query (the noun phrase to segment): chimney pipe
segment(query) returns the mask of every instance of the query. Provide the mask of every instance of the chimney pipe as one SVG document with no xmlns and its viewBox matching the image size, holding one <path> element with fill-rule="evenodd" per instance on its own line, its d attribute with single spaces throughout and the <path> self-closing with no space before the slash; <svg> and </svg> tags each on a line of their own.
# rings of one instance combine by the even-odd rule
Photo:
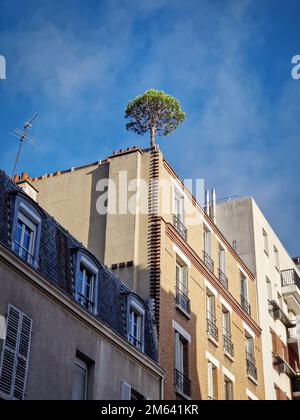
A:
<svg viewBox="0 0 300 420">
<path fill-rule="evenodd" d="M 216 215 L 216 190 L 214 189 L 212 189 L 212 208 L 211 217 L 214 223 L 215 225 L 217 220 Z"/>
<path fill-rule="evenodd" d="M 205 210 L 208 216 L 210 216 L 210 194 L 209 190 L 206 190 L 205 199 Z"/>
</svg>

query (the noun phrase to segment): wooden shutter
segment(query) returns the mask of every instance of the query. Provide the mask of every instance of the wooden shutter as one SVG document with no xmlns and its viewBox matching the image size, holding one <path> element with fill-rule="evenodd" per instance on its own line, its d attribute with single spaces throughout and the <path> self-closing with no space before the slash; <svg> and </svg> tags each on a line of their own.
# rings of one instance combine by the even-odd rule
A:
<svg viewBox="0 0 300 420">
<path fill-rule="evenodd" d="M 32 325 L 32 320 L 16 308 L 9 304 L 8 312 L 6 337 L 2 356 L 0 374 L 0 391 L 8 396 L 9 399 L 23 400 L 24 398 L 28 368 L 31 339 Z"/>
<path fill-rule="evenodd" d="M 123 381 L 121 383 L 121 400 L 131 400 L 131 386 L 127 383 Z"/>
</svg>

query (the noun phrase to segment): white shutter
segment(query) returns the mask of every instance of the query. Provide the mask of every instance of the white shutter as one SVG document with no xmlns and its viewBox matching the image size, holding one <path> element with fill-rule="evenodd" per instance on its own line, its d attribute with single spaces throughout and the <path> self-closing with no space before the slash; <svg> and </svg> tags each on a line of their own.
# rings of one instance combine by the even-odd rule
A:
<svg viewBox="0 0 300 420">
<path fill-rule="evenodd" d="M 127 383 L 123 381 L 121 381 L 121 400 L 131 400 L 131 386 Z"/>
<path fill-rule="evenodd" d="M 32 320 L 16 308 L 9 304 L 8 312 L 6 336 L 1 363 L 0 376 L 0 391 L 7 395 L 11 399 L 15 399 L 20 400 L 24 399 L 29 359 L 32 325 Z"/>
<path fill-rule="evenodd" d="M 213 399 L 214 395 L 213 382 L 213 364 L 209 362 L 208 365 L 208 398 L 209 398 Z"/>
<path fill-rule="evenodd" d="M 182 266 L 182 281 L 184 288 L 183 292 L 186 294 L 187 294 L 188 288 L 188 266 L 184 266 L 183 268 Z"/>
</svg>

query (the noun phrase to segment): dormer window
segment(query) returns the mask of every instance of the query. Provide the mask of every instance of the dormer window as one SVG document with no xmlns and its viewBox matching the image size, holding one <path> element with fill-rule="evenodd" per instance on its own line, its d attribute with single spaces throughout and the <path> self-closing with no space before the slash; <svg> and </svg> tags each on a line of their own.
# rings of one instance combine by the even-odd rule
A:
<svg viewBox="0 0 300 420">
<path fill-rule="evenodd" d="M 144 351 L 144 327 L 145 309 L 137 299 L 135 299 L 131 296 L 129 299 L 128 322 L 128 341 L 133 345 L 139 349 L 139 350 Z"/>
<path fill-rule="evenodd" d="M 88 257 L 83 255 L 80 251 L 77 256 L 77 267 L 76 271 L 75 292 L 75 299 L 84 307 L 89 311 L 96 315 L 97 314 L 98 276 L 98 269 Z"/>
<path fill-rule="evenodd" d="M 41 228 L 41 219 L 35 211 L 35 208 L 31 205 L 27 203 L 26 204 L 17 196 L 15 207 L 12 234 L 12 249 L 24 260 L 35 267 L 38 267 L 38 256 Z"/>
</svg>

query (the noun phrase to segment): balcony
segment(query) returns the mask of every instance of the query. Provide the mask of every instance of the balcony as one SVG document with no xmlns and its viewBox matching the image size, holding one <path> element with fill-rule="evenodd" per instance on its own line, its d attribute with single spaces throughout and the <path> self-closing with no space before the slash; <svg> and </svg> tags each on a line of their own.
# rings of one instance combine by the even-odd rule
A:
<svg viewBox="0 0 300 420">
<path fill-rule="evenodd" d="M 213 273 L 214 273 L 214 262 L 213 260 L 206 251 L 203 251 L 203 261 L 206 266 L 209 270 L 210 271 Z"/>
<path fill-rule="evenodd" d="M 224 288 L 228 290 L 228 279 L 226 275 L 225 275 L 221 269 L 218 269 L 218 273 L 219 275 L 218 277 L 220 282 L 223 286 Z"/>
<path fill-rule="evenodd" d="M 249 377 L 255 381 L 257 381 L 258 377 L 257 373 L 256 362 L 254 358 L 251 354 L 247 353 L 246 352 L 246 357 L 247 373 Z"/>
<path fill-rule="evenodd" d="M 275 370 L 281 375 L 281 374 L 285 374 L 291 378 L 295 378 L 296 376 L 296 372 L 284 358 L 278 355 L 274 355 L 273 358 L 273 365 Z"/>
<path fill-rule="evenodd" d="M 176 215 L 173 215 L 173 225 L 182 238 L 186 241 L 187 241 L 187 230 L 183 223 L 180 220 Z"/>
<path fill-rule="evenodd" d="M 191 380 L 186 376 L 179 371 L 180 370 L 175 369 L 174 373 L 175 385 L 174 383 L 176 391 L 182 395 L 183 396 L 188 398 L 188 400 L 191 396 Z"/>
<path fill-rule="evenodd" d="M 232 342 L 232 338 L 230 333 L 225 329 L 223 329 L 223 347 L 224 353 L 228 355 L 232 358 L 234 357 L 234 346 Z"/>
<path fill-rule="evenodd" d="M 188 293 L 188 291 L 182 290 L 182 286 L 178 285 L 177 284 L 176 291 L 176 304 L 179 309 L 183 311 L 183 313 L 189 317 L 190 318 L 191 309 L 190 308 L 190 300 L 187 295 Z"/>
<path fill-rule="evenodd" d="M 293 268 L 288 270 L 284 270 L 281 272 L 282 286 L 282 292 L 287 305 L 289 310 L 291 310 L 296 315 L 300 315 L 300 278 L 297 272 Z"/>
<path fill-rule="evenodd" d="M 295 324 L 291 321 L 289 317 L 283 310 L 278 302 L 274 300 L 270 301 L 269 302 L 269 312 L 275 321 L 280 320 L 286 327 L 287 328 L 291 328 L 295 327 Z"/>
<path fill-rule="evenodd" d="M 241 305 L 245 312 L 250 316 L 251 316 L 251 306 L 247 300 L 248 299 L 245 299 L 242 295 L 241 297 Z"/>
<path fill-rule="evenodd" d="M 219 342 L 218 341 L 219 335 L 218 327 L 217 329 L 216 323 L 216 319 L 214 315 L 210 313 L 208 313 L 207 324 L 207 330 L 208 338 L 214 342 L 215 343 Z"/>
</svg>

